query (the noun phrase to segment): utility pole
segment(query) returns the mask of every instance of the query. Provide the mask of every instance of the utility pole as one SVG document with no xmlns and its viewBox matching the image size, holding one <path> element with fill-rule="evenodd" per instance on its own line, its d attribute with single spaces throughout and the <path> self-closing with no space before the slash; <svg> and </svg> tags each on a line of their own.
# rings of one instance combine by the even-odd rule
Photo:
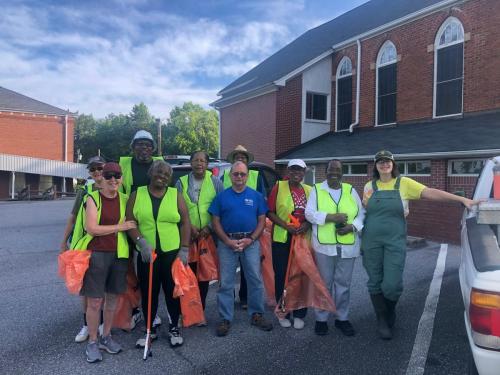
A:
<svg viewBox="0 0 500 375">
<path fill-rule="evenodd" d="M 156 122 L 158 133 L 158 156 L 162 156 L 162 144 L 161 127 L 161 122 L 160 118 L 156 118 Z"/>
</svg>

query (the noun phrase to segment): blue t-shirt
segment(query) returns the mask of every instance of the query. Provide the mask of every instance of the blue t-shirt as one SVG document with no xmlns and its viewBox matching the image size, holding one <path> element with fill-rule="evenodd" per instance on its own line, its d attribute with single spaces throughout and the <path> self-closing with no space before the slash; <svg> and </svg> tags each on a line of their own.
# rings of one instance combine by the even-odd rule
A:
<svg viewBox="0 0 500 375">
<path fill-rule="evenodd" d="M 250 188 L 246 187 L 244 191 L 238 193 L 231 187 L 218 194 L 212 202 L 208 211 L 211 215 L 219 217 L 223 230 L 227 233 L 248 232 L 252 232 L 256 229 L 258 216 L 265 215 L 268 210 L 267 204 L 262 194 Z"/>
</svg>

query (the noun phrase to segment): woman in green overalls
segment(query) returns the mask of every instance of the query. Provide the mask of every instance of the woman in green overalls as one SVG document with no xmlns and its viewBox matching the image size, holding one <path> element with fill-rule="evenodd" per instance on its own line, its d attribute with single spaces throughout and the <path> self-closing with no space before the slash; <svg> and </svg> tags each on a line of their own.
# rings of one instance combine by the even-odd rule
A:
<svg viewBox="0 0 500 375">
<path fill-rule="evenodd" d="M 366 211 L 361 247 L 363 255 L 363 264 L 369 278 L 367 284 L 373 306 L 377 316 L 377 331 L 382 339 L 392 339 L 392 328 L 395 322 L 395 307 L 402 292 L 403 286 L 402 278 L 406 254 L 406 217 L 408 213 L 408 201 L 422 198 L 437 201 L 457 202 L 461 203 L 469 209 L 478 202 L 436 189 L 430 188 L 408 177 L 401 177 L 391 152 L 382 149 L 375 156 L 374 161 L 373 180 L 368 182 L 364 187 L 363 201 Z"/>
</svg>

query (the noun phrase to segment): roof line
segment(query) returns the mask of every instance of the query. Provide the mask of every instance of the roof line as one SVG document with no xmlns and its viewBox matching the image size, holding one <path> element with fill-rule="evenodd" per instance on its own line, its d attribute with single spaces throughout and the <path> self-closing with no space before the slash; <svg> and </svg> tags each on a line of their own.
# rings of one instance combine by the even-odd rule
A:
<svg viewBox="0 0 500 375">
<path fill-rule="evenodd" d="M 493 154 L 497 155 L 500 154 L 500 149 L 487 149 L 483 150 L 468 150 L 456 151 L 440 152 L 418 153 L 402 153 L 398 154 L 394 153 L 395 158 L 401 160 L 406 160 L 416 158 L 445 158 L 449 157 L 472 156 L 484 156 Z M 336 156 L 316 158 L 302 158 L 306 162 L 325 162 L 336 159 L 347 161 L 360 161 L 373 160 L 373 154 L 368 155 L 362 155 Z M 280 164 L 284 164 L 293 159 L 275 159 L 273 163 Z"/>
<path fill-rule="evenodd" d="M 7 112 L 14 113 L 26 113 L 43 115 L 64 116 L 68 115 L 72 117 L 77 117 L 77 113 L 72 112 L 63 110 L 61 108 L 61 111 L 66 112 L 63 114 L 59 113 L 39 112 L 35 111 L 23 110 L 4 108 L 0 107 L 0 113 L 4 112 L 7 113 Z"/>
<path fill-rule="evenodd" d="M 298 74 L 302 71 L 310 67 L 325 58 L 332 54 L 334 52 L 333 49 L 328 49 L 328 50 L 324 52 L 320 55 L 316 57 L 289 73 L 282 77 L 277 80 L 276 80 L 272 83 L 279 86 L 285 86 L 287 80 L 288 80 Z"/>
</svg>

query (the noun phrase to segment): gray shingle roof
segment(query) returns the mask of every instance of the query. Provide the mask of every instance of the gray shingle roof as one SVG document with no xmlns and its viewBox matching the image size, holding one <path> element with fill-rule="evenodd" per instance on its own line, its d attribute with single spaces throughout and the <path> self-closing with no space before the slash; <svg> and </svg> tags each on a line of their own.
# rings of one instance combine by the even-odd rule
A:
<svg viewBox="0 0 500 375">
<path fill-rule="evenodd" d="M 0 111 L 11 111 L 43 114 L 54 115 L 73 115 L 72 113 L 56 107 L 31 98 L 0 86 Z"/>
<path fill-rule="evenodd" d="M 459 155 L 464 152 L 495 150 L 500 150 L 500 111 L 491 113 L 478 113 L 466 115 L 462 118 L 452 118 L 423 122 L 418 122 L 385 127 L 355 128 L 353 133 L 345 132 L 336 133 L 332 132 L 327 133 L 278 156 L 277 159 L 287 159 L 344 158 L 349 159 L 368 155 L 371 159 L 378 150 L 387 149 L 397 155 L 426 154 L 436 154 L 443 153 Z"/>
<path fill-rule="evenodd" d="M 246 92 L 251 91 L 270 84 L 279 79 L 329 50 L 333 46 L 359 35 L 418 11 L 439 3 L 444 0 L 372 0 L 328 22 L 308 31 L 272 55 L 255 67 L 237 79 L 220 91 L 221 98 L 214 102 L 214 106 L 221 104 L 228 97 L 237 96 Z"/>
</svg>

